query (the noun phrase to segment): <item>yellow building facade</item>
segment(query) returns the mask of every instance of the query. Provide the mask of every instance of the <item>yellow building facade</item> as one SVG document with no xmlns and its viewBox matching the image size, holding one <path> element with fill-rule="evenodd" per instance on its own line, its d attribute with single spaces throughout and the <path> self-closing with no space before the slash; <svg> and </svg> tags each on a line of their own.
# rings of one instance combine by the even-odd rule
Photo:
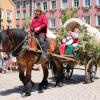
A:
<svg viewBox="0 0 100 100">
<path fill-rule="evenodd" d="M 10 29 L 11 28 L 15 28 L 16 26 L 16 6 L 13 2 L 12 0 L 0 0 L 0 11 L 1 15 L 0 18 L 0 22 L 1 26 L 0 24 L 2 30 L 5 29 L 7 29 L 8 25 Z"/>
</svg>

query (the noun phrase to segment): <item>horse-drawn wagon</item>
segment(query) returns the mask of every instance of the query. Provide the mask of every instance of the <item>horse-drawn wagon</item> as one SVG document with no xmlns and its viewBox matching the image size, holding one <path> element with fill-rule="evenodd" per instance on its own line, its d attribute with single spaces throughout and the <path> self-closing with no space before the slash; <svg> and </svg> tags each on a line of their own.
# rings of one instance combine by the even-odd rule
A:
<svg viewBox="0 0 100 100">
<path fill-rule="evenodd" d="M 98 52 L 95 52 L 94 46 L 93 48 L 88 47 L 91 45 L 87 42 L 90 42 L 91 36 L 91 34 L 93 39 L 97 38 L 95 37 L 95 38 L 93 37 L 93 33 L 89 33 L 87 30 L 87 27 L 91 27 L 89 25 L 82 23 L 82 21 L 78 19 L 78 22 L 77 19 L 72 19 L 72 20 L 65 23 L 64 27 L 67 32 L 70 29 L 72 32 L 74 28 L 77 27 L 83 27 L 84 25 L 83 31 L 85 32 L 83 36 L 83 33 L 82 36 L 79 37 L 82 38 L 81 42 L 79 44 L 85 45 L 85 43 L 84 42 L 88 43 L 86 45 L 89 46 L 84 48 L 86 49 L 82 49 L 82 47 L 79 47 L 78 50 L 74 51 L 73 50 L 70 46 L 66 48 L 69 48 L 65 50 L 65 51 L 65 53 L 68 52 L 67 53 L 72 55 L 67 55 L 61 56 L 62 55 L 56 56 L 60 58 L 63 64 L 63 71 L 64 77 L 66 80 L 71 78 L 71 77 L 73 74 L 73 69 L 76 69 L 85 70 L 85 78 L 84 78 L 86 83 L 94 81 L 96 75 L 97 69 L 97 63 L 98 57 L 96 56 L 100 55 L 96 53 Z M 76 68 L 75 65 L 76 65 L 79 64 L 84 65 L 84 69 L 80 68 Z M 89 34 L 89 35 L 87 34 L 88 32 Z M 89 37 L 89 38 L 86 37 L 90 36 Z M 70 50 L 68 51 L 66 51 L 67 50 Z M 99 39 L 95 39 L 97 40 Z M 94 41 L 93 42 L 94 44 Z"/>
<path fill-rule="evenodd" d="M 73 57 L 69 57 L 67 58 L 72 58 L 72 60 L 67 61 L 64 59 L 62 60 L 63 64 L 63 68 L 64 78 L 66 79 L 70 79 L 73 74 L 73 69 L 76 69 L 85 70 L 85 81 L 86 83 L 94 81 L 97 69 L 97 63 L 95 57 L 92 53 L 90 55 L 89 52 L 85 51 L 87 52 L 82 52 L 79 54 L 78 54 L 77 58 Z M 80 62 L 82 62 L 82 65 L 84 65 L 84 69 L 81 68 L 77 68 L 74 66 Z M 76 62 L 73 62 L 73 60 L 76 60 Z"/>
<path fill-rule="evenodd" d="M 48 51 L 48 55 L 52 57 L 49 57 L 52 59 L 53 56 L 55 58 L 62 63 L 63 67 L 63 74 L 65 79 L 67 80 L 71 78 L 73 74 L 73 70 L 76 69 L 85 70 L 85 77 L 84 79 L 86 83 L 94 81 L 96 75 L 97 69 L 97 55 L 94 50 L 85 50 L 85 51 L 81 49 L 81 48 L 76 51 L 70 51 L 70 45 L 69 48 L 69 52 L 70 52 L 69 54 L 72 52 L 76 53 L 74 54 L 61 56 L 58 52 L 57 54 L 55 53 L 49 53 Z M 66 29 L 64 30 L 68 31 L 70 29 L 72 32 L 75 27 L 79 27 L 83 24 L 82 23 L 80 24 L 77 22 L 75 22 L 76 20 L 75 18 L 74 24 L 73 21 L 71 24 L 71 22 L 67 24 L 69 25 L 65 26 Z M 84 65 L 84 69 L 80 68 L 76 68 L 75 66 L 79 64 Z M 52 34 L 51 32 L 49 35 L 48 33 L 48 37 L 50 37 Z M 56 38 L 58 37 L 53 34 L 54 35 L 53 37 Z M 34 51 L 34 50 L 30 48 L 30 50 Z M 52 67 L 52 64 L 51 65 Z"/>
<path fill-rule="evenodd" d="M 93 82 L 95 78 L 97 70 L 97 63 L 96 59 L 97 59 L 94 53 L 89 51 L 83 51 L 85 52 L 81 51 L 77 51 L 77 57 L 75 57 L 72 55 L 67 55 L 63 56 L 54 54 L 52 54 L 52 56 L 57 57 L 62 63 L 63 67 L 63 71 L 64 79 L 68 80 L 69 79 L 71 78 L 73 74 L 73 70 L 75 69 L 84 70 L 85 71 L 85 78 L 84 79 L 86 83 Z M 84 65 L 84 69 L 83 68 L 79 68 L 75 66 L 79 64 L 80 63 L 82 64 L 80 66 Z"/>
<path fill-rule="evenodd" d="M 0 33 L 0 45 L 2 45 L 2 47 L 0 50 L 0 52 L 5 52 L 8 57 L 10 57 L 10 55 L 15 56 L 17 59 L 17 64 L 19 67 L 19 78 L 22 82 L 23 84 L 23 88 L 22 93 L 25 93 L 26 97 L 27 96 L 31 95 L 31 89 L 34 84 L 31 79 L 31 74 L 33 65 L 36 63 L 42 64 L 41 65 L 43 70 L 43 79 L 39 85 L 39 92 L 42 92 L 44 88 L 46 88 L 48 84 L 48 79 L 47 81 L 48 75 L 48 65 L 47 60 L 42 58 L 41 55 L 42 53 L 36 38 L 34 36 L 30 39 L 32 39 L 32 47 L 31 47 L 33 50 L 25 48 L 23 48 L 25 44 L 27 41 L 28 35 L 27 37 L 27 32 L 26 32 L 22 30 L 10 29 L 8 29 L 1 32 Z M 80 48 L 78 53 L 78 52 L 76 57 L 70 56 L 71 55 L 62 56 L 57 53 L 58 49 L 59 50 L 58 48 L 56 52 L 57 43 L 56 40 L 51 38 L 47 38 L 51 48 L 47 49 L 48 54 L 48 58 L 53 58 L 48 60 L 52 60 L 55 64 L 56 66 L 56 70 L 58 75 L 56 79 L 56 86 L 62 86 L 63 84 L 63 73 L 65 78 L 66 79 L 70 79 L 73 73 L 73 68 L 74 70 L 76 63 L 77 65 L 79 61 L 86 62 L 84 63 L 83 63 L 85 67 L 85 80 L 86 82 L 94 80 L 97 69 L 96 56 L 94 52 L 91 53 L 86 51 L 84 53 Z M 37 51 L 40 50 L 40 52 Z"/>
</svg>

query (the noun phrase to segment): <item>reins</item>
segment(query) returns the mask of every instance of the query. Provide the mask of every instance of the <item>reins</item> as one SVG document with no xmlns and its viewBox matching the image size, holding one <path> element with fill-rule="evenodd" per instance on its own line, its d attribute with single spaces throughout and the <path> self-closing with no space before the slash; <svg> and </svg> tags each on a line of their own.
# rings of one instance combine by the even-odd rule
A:
<svg viewBox="0 0 100 100">
<path fill-rule="evenodd" d="M 19 43 L 19 45 L 17 47 L 12 50 L 11 51 L 9 54 L 10 55 L 14 54 L 14 53 L 24 42 L 28 39 L 28 35 L 24 36 L 26 37 L 20 42 L 22 43 Z M 16 55 L 21 54 L 25 51 L 25 48 L 21 48 L 23 49 Z M 0 52 L 9 52 L 7 50 L 1 49 L 0 48 Z M 1 42 L 1 44 L 2 44 L 2 43 Z"/>
<path fill-rule="evenodd" d="M 9 55 L 20 55 L 24 53 L 27 49 L 23 47 L 22 48 L 20 52 L 15 53 L 22 44 L 25 45 L 23 44 L 27 39 L 31 38 L 31 36 L 27 35 L 26 35 L 24 39 L 19 43 L 17 47 L 10 51 L 10 54 L 9 52 L 9 51 L 2 49 L 0 49 L 0 52 L 5 52 L 9 53 Z M 34 34 L 35 33 L 32 33 L 32 38 L 35 38 L 38 45 L 39 45 L 41 52 L 42 50 L 42 49 L 38 41 L 35 37 Z M 29 32 L 28 30 L 27 33 Z"/>
<path fill-rule="evenodd" d="M 28 35 L 27 37 L 26 35 L 23 41 L 22 40 L 20 44 L 9 53 L 11 55 L 22 45 L 25 41 L 26 40 L 28 39 Z M 25 50 L 24 47 L 22 51 L 21 49 L 21 52 L 18 54 L 20 54 Z"/>
</svg>

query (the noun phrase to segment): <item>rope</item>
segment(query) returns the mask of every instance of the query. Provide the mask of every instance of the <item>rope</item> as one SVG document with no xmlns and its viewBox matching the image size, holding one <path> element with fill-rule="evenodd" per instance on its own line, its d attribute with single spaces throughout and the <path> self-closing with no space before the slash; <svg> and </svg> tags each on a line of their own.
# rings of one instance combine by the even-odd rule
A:
<svg viewBox="0 0 100 100">
<path fill-rule="evenodd" d="M 20 47 L 28 38 L 32 38 L 31 37 L 27 35 L 28 36 L 25 36 L 24 40 L 14 49 L 8 54 L 10 55 Z M 21 54 L 25 49 L 20 52 Z M 16 29 L 17 34 L 18 32 L 18 30 Z M 26 30 L 27 33 L 31 31 L 28 31 Z"/>
<path fill-rule="evenodd" d="M 40 44 L 36 38 L 35 38 L 37 42 L 37 43 L 39 46 L 42 53 L 43 55 L 43 50 Z"/>
<path fill-rule="evenodd" d="M 22 44 L 23 42 L 24 44 L 24 42 L 27 38 L 26 36 L 25 38 L 16 48 L 12 50 L 9 54 L 11 54 L 19 48 Z"/>
<path fill-rule="evenodd" d="M 31 38 L 31 36 L 27 36 L 29 35 L 25 36 L 24 40 L 23 41 L 22 40 L 20 44 L 9 53 L 9 55 L 12 55 L 14 51 L 15 52 L 28 38 Z M 42 52 L 43 52 L 43 50 L 37 39 L 35 38 Z M 23 53 L 21 52 L 25 51 L 25 47 L 23 51 L 22 49 L 20 53 Z M 16 32 L 18 35 L 18 30 L 16 28 Z M 30 31 L 25 31 L 28 32 Z M 5 52 L 6 52 L 6 51 L 5 50 Z"/>
<path fill-rule="evenodd" d="M 28 34 L 27 37 L 26 35 L 23 41 L 21 41 L 21 42 L 16 48 L 12 50 L 9 54 L 10 55 L 20 47 L 28 38 Z M 18 32 L 18 30 L 16 29 L 17 34 Z M 23 49 L 22 51 L 24 51 Z"/>
</svg>

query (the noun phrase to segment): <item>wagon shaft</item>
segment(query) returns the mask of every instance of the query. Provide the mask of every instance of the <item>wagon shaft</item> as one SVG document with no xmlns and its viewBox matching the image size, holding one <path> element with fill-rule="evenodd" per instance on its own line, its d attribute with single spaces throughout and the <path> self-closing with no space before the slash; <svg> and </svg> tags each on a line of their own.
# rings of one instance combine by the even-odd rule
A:
<svg viewBox="0 0 100 100">
<path fill-rule="evenodd" d="M 62 59 L 62 60 L 67 62 L 69 61 L 76 62 L 74 63 L 78 62 L 73 58 L 69 56 L 68 57 L 66 56 L 62 56 L 57 54 L 51 53 L 51 56 L 56 57 Z"/>
<path fill-rule="evenodd" d="M 64 56 L 58 55 L 60 54 L 51 53 L 47 52 L 48 56 L 55 57 L 55 58 L 59 58 L 66 61 L 66 62 L 71 61 L 76 63 L 77 62 L 74 57 L 70 55 Z M 22 47 L 24 48 L 31 51 L 38 53 L 41 53 L 41 50 L 35 50 L 32 48 L 28 46 L 26 47 Z"/>
</svg>

